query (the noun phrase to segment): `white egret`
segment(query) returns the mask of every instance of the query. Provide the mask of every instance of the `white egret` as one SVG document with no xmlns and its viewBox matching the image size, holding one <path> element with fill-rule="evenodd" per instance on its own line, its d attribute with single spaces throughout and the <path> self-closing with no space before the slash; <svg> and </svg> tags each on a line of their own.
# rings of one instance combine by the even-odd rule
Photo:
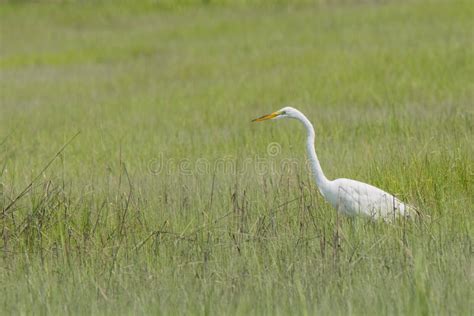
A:
<svg viewBox="0 0 474 316">
<path fill-rule="evenodd" d="M 349 216 L 362 215 L 370 217 L 374 219 L 382 219 L 386 221 L 390 221 L 396 218 L 408 218 L 413 216 L 416 212 L 414 208 L 404 203 L 391 194 L 371 185 L 354 180 L 342 178 L 328 181 L 322 169 L 315 150 L 315 131 L 310 121 L 299 111 L 291 107 L 285 107 L 280 110 L 253 120 L 254 122 L 258 122 L 273 119 L 291 118 L 300 121 L 305 126 L 307 134 L 306 146 L 313 174 L 320 192 L 325 199 L 337 210 L 342 213 Z"/>
</svg>

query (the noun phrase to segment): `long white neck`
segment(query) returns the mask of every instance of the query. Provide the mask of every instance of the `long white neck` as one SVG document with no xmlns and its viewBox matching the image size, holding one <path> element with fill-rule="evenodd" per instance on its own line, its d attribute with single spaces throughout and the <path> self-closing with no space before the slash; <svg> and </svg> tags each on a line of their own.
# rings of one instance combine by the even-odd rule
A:
<svg viewBox="0 0 474 316">
<path fill-rule="evenodd" d="M 309 120 L 300 112 L 295 118 L 302 122 L 306 129 L 307 133 L 307 141 L 306 145 L 308 157 L 310 161 L 311 168 L 317 184 L 321 192 L 325 191 L 329 184 L 329 181 L 324 174 L 315 150 L 315 132 L 313 126 Z"/>
</svg>

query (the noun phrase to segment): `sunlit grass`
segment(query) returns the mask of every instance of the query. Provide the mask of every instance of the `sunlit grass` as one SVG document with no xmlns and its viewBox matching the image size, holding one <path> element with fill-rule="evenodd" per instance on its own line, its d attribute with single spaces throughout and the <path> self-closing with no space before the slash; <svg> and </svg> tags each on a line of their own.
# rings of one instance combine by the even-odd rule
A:
<svg viewBox="0 0 474 316">
<path fill-rule="evenodd" d="M 473 160 L 473 9 L 469 1 L 360 2 L 329 4 L 302 1 L 292 5 L 201 2 L 121 3 L 116 5 L 104 1 L 99 4 L 67 4 L 9 3 L 0 5 L 0 204 L 2 225 L 0 279 L 1 310 L 9 314 L 33 313 L 156 314 L 405 314 L 469 314 L 472 284 Z M 341 217 L 320 196 L 305 167 L 304 132 L 296 122 L 281 121 L 255 125 L 249 120 L 287 104 L 300 108 L 313 122 L 317 132 L 316 149 L 328 178 L 348 177 L 374 184 L 423 209 L 431 217 L 429 221 L 391 225 Z M 66 142 L 80 132 L 46 171 L 40 172 Z M 26 187 L 26 194 L 12 203 Z"/>
</svg>

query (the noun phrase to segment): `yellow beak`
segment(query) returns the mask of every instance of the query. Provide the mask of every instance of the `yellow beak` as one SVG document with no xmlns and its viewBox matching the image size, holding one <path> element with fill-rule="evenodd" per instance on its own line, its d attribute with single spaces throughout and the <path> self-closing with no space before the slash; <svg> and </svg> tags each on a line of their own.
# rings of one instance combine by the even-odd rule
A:
<svg viewBox="0 0 474 316">
<path fill-rule="evenodd" d="M 273 113 L 262 116 L 251 121 L 254 122 L 259 122 L 271 119 L 276 117 L 280 115 L 282 113 L 278 112 L 273 112 Z"/>
</svg>

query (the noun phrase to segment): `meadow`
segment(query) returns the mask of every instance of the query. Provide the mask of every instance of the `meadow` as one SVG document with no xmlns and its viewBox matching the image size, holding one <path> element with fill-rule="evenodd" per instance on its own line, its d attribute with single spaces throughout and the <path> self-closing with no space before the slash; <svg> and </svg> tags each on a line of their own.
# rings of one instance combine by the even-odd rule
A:
<svg viewBox="0 0 474 316">
<path fill-rule="evenodd" d="M 474 134 L 474 7 L 469 0 L 345 1 L 179 1 L 70 1 L 8 1 L 0 3 L 0 313 L 7 315 L 39 314 L 44 315 L 82 314 L 109 315 L 472 315 L 473 310 Z M 316 130 L 316 149 L 327 178 L 347 177 L 374 184 L 417 206 L 430 216 L 419 221 L 390 224 L 342 217 L 322 199 L 306 167 L 305 134 L 299 123 L 290 120 L 253 124 L 249 120 L 289 104 L 308 115 Z"/>
</svg>

